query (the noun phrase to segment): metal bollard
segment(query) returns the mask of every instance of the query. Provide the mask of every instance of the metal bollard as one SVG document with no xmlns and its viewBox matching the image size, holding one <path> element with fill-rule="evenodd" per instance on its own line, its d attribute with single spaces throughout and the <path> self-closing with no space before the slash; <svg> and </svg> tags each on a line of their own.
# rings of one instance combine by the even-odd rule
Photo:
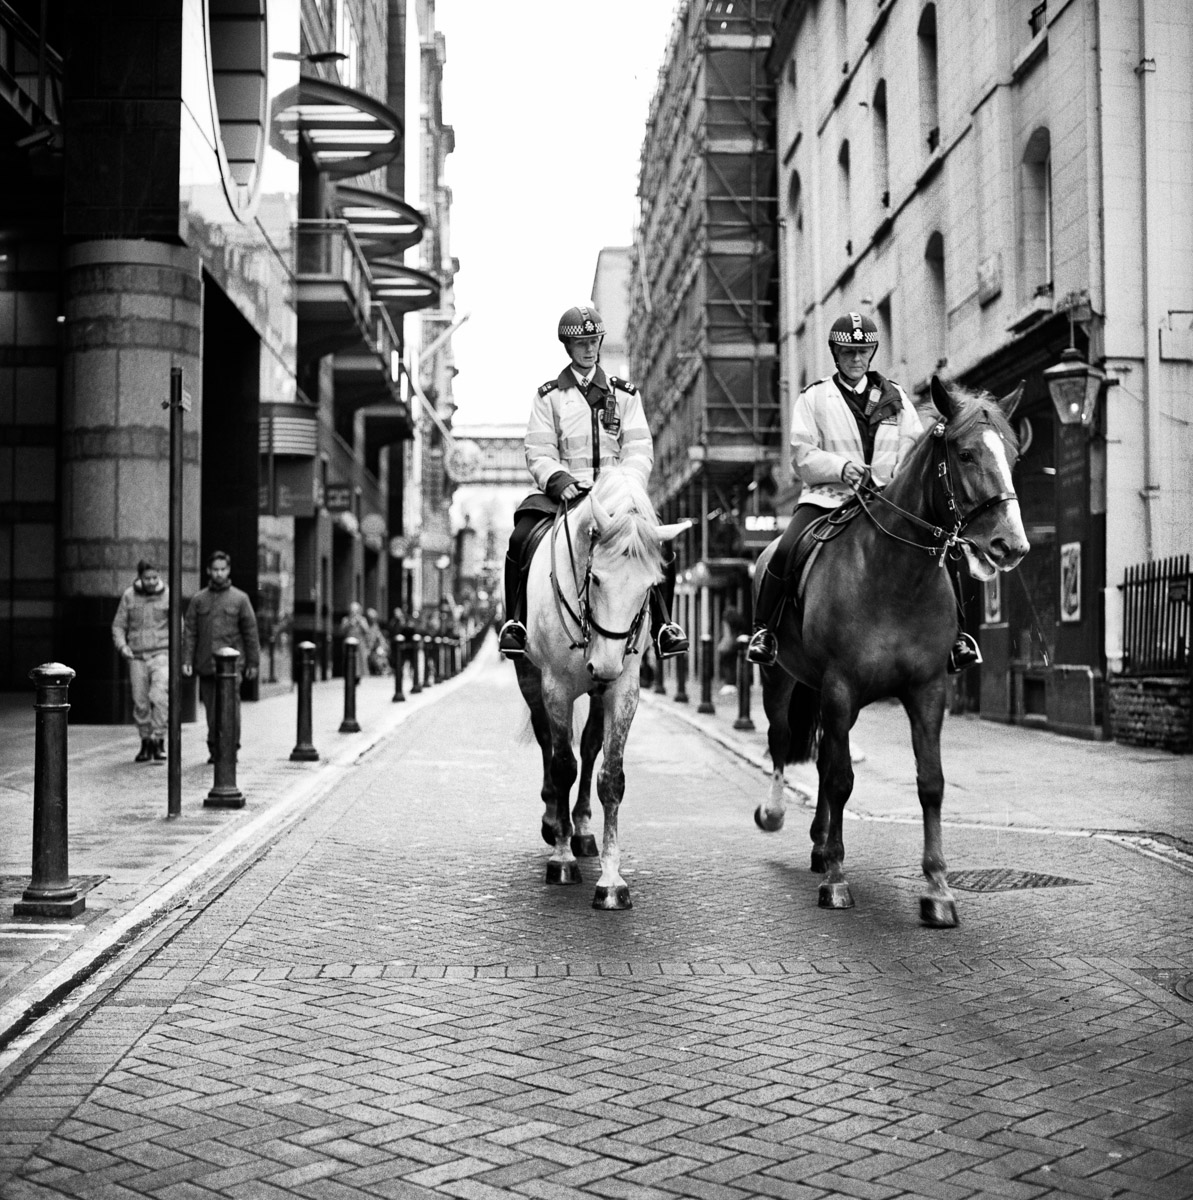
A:
<svg viewBox="0 0 1193 1200">
<path fill-rule="evenodd" d="M 403 702 L 407 699 L 404 690 L 405 650 L 405 639 L 403 635 L 397 634 L 391 640 L 391 660 L 393 664 L 395 680 L 392 702 Z"/>
<path fill-rule="evenodd" d="M 749 639 L 747 635 L 743 634 L 736 637 L 737 655 L 737 668 L 738 716 L 733 725 L 734 730 L 752 731 L 756 728 L 750 714 L 750 695 L 752 683 L 752 666 L 746 656 Z"/>
<path fill-rule="evenodd" d="M 655 664 L 655 675 L 652 691 L 657 694 L 665 695 L 666 691 L 664 675 L 664 669 L 666 660 L 656 655 Z"/>
<path fill-rule="evenodd" d="M 700 657 L 701 689 L 701 699 L 697 709 L 697 713 L 708 714 L 715 714 L 715 706 L 712 699 L 713 670 L 714 666 L 712 638 L 711 634 L 703 634 L 700 639 L 701 652 Z"/>
<path fill-rule="evenodd" d="M 298 685 L 297 726 L 297 742 L 290 755 L 290 761 L 317 761 L 320 755 L 312 742 L 312 691 L 315 663 L 316 645 L 308 640 L 299 644 L 300 659 Z"/>
<path fill-rule="evenodd" d="M 216 747 L 213 786 L 204 801 L 204 807 L 239 808 L 245 806 L 245 799 L 236 782 L 237 745 L 239 737 L 238 686 L 237 664 L 240 656 L 238 651 L 229 647 L 215 651 L 215 696 Z"/>
<path fill-rule="evenodd" d="M 423 638 L 422 671 L 422 687 L 425 689 L 431 687 L 433 682 L 432 676 L 433 668 L 432 660 L 433 648 L 433 639 L 429 636 Z"/>
<path fill-rule="evenodd" d="M 686 704 L 690 702 L 686 689 L 688 670 L 688 654 L 685 652 L 676 658 L 676 693 L 674 697 L 674 702 Z"/>
<path fill-rule="evenodd" d="M 76 673 L 71 668 L 56 662 L 35 667 L 28 675 L 35 685 L 35 763 L 31 882 L 13 908 L 14 915 L 71 919 L 84 910 L 85 900 L 71 884 L 68 867 L 67 781 L 68 775 L 67 740 L 68 688 Z"/>
<path fill-rule="evenodd" d="M 421 641 L 421 635 L 416 633 L 412 635 L 410 652 L 411 672 L 412 681 L 410 691 L 412 695 L 420 693 L 422 689 L 419 666 L 419 652 Z"/>
<path fill-rule="evenodd" d="M 350 733 L 359 732 L 361 728 L 355 714 L 357 675 L 357 655 L 359 640 L 353 636 L 344 639 L 344 713 L 342 722 L 339 728 L 339 733 Z"/>
</svg>

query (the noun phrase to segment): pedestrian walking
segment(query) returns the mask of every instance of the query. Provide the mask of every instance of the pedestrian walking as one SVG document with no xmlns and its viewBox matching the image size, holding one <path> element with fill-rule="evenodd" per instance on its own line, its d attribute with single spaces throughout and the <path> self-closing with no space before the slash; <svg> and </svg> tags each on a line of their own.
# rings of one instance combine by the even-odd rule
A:
<svg viewBox="0 0 1193 1200">
<path fill-rule="evenodd" d="M 217 550 L 211 554 L 208 564 L 208 585 L 193 596 L 186 611 L 183 634 L 182 673 L 187 676 L 198 674 L 200 696 L 207 718 L 208 763 L 215 762 L 217 736 L 215 717 L 215 651 L 230 647 L 241 653 L 237 663 L 237 679 L 254 679 L 258 672 L 260 647 L 256 618 L 248 595 L 231 584 L 231 558 L 226 552 Z M 237 688 L 234 722 L 236 749 L 240 747 L 240 723 L 239 692 Z"/>
<path fill-rule="evenodd" d="M 389 666 L 389 649 L 387 637 L 380 623 L 378 611 L 371 607 L 366 610 L 368 669 L 370 675 L 376 676 L 386 674 Z"/>
<path fill-rule="evenodd" d="M 356 656 L 356 679 L 358 683 L 363 676 L 368 673 L 368 649 L 370 634 L 370 628 L 362 606 L 359 602 L 354 601 L 349 604 L 348 612 L 339 622 L 339 635 L 342 640 L 351 637 L 357 639 Z"/>
<path fill-rule="evenodd" d="M 156 565 L 143 558 L 137 565 L 137 578 L 122 594 L 112 625 L 112 639 L 117 650 L 127 662 L 133 702 L 133 715 L 141 740 L 134 762 L 166 761 L 165 741 L 168 721 L 169 614 L 169 593 Z"/>
<path fill-rule="evenodd" d="M 570 359 L 560 374 L 537 389 L 525 437 L 527 467 L 540 491 L 526 498 L 517 509 L 505 565 L 505 622 L 499 634 L 499 649 L 508 659 L 525 655 L 527 634 L 524 611 L 525 548 L 536 525 L 590 488 L 602 468 L 617 464 L 638 470 L 645 485 L 653 464 L 653 441 L 637 387 L 622 379 L 606 376 L 598 361 L 606 327 L 598 311 L 589 304 L 568 308 L 558 321 L 557 334 Z M 649 600 L 652 639 L 660 659 L 686 652 L 689 642 L 682 628 L 670 620 L 660 588 L 651 588 Z"/>
</svg>

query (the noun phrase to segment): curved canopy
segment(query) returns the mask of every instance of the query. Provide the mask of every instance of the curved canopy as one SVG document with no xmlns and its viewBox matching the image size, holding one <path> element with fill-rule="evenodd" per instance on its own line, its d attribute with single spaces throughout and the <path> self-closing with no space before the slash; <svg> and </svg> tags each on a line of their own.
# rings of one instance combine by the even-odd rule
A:
<svg viewBox="0 0 1193 1200">
<path fill-rule="evenodd" d="M 335 205 L 337 216 L 347 221 L 366 257 L 371 260 L 379 256 L 399 253 L 417 244 L 425 233 L 426 219 L 420 212 L 392 193 L 340 184 L 336 189 Z"/>
<path fill-rule="evenodd" d="M 395 260 L 382 258 L 373 260 L 369 263 L 373 281 L 372 294 L 374 299 L 383 304 L 392 316 L 438 305 L 440 293 L 440 282 L 430 273 L 407 266 Z"/>
<path fill-rule="evenodd" d="M 403 145 L 403 128 L 401 118 L 387 106 L 365 93 L 318 78 L 304 76 L 297 85 L 281 93 L 273 103 L 271 143 L 291 160 L 298 160 L 300 139 L 305 144 L 318 169 L 333 178 L 349 178 L 373 171 L 396 158 Z"/>
</svg>

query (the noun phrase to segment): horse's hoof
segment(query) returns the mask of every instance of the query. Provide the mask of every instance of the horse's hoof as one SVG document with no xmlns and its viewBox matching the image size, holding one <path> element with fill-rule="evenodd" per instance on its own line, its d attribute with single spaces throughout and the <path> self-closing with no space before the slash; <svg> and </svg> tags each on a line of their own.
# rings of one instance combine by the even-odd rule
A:
<svg viewBox="0 0 1193 1200">
<path fill-rule="evenodd" d="M 824 874 L 826 870 L 826 866 L 823 851 L 814 848 L 811 853 L 811 871 L 820 874 Z"/>
<path fill-rule="evenodd" d="M 572 862 L 548 861 L 547 865 L 545 882 L 548 884 L 565 885 L 577 884 L 582 882 L 582 877 L 578 863 Z"/>
<path fill-rule="evenodd" d="M 592 908 L 605 911 L 624 911 L 632 908 L 632 903 L 627 885 L 622 884 L 612 888 L 598 885 L 595 892 Z"/>
<path fill-rule="evenodd" d="M 577 857 L 597 857 L 599 853 L 595 837 L 593 834 L 572 835 L 570 842 L 571 852 Z"/>
<path fill-rule="evenodd" d="M 754 821 L 759 829 L 769 833 L 778 832 L 784 824 L 785 814 L 781 812 L 775 817 L 766 817 L 763 808 L 760 804 L 754 811 Z"/>
<path fill-rule="evenodd" d="M 844 882 L 825 882 L 820 885 L 818 892 L 818 907 L 839 910 L 853 908 L 854 902 L 848 884 Z"/>
<path fill-rule="evenodd" d="M 542 838 L 545 843 L 551 846 L 555 845 L 556 839 L 555 832 L 549 825 L 544 822 L 540 828 Z"/>
<path fill-rule="evenodd" d="M 956 928 L 959 923 L 955 901 L 951 899 L 932 896 L 921 896 L 920 901 L 920 915 L 922 923 L 932 928 Z"/>
</svg>

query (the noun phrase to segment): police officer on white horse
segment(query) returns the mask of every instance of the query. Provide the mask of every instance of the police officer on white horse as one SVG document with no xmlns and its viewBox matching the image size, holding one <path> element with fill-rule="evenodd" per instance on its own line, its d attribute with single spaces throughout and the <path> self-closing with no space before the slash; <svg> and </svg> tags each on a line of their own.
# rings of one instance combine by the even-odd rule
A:
<svg viewBox="0 0 1193 1200">
<path fill-rule="evenodd" d="M 639 471 L 645 486 L 653 464 L 653 442 L 638 390 L 633 384 L 616 377 L 607 377 L 598 362 L 606 327 L 598 311 L 589 304 L 570 307 L 559 319 L 557 333 L 571 360 L 558 376 L 537 388 L 524 442 L 528 469 L 540 491 L 519 504 L 505 564 L 505 622 L 499 634 L 500 650 L 508 659 L 525 655 L 527 636 L 525 621 L 525 548 L 534 528 L 563 505 L 589 489 L 602 468 L 616 464 Z M 657 586 L 650 594 L 651 633 L 660 659 L 684 653 L 689 641 L 681 628 L 670 620 Z"/>
</svg>

